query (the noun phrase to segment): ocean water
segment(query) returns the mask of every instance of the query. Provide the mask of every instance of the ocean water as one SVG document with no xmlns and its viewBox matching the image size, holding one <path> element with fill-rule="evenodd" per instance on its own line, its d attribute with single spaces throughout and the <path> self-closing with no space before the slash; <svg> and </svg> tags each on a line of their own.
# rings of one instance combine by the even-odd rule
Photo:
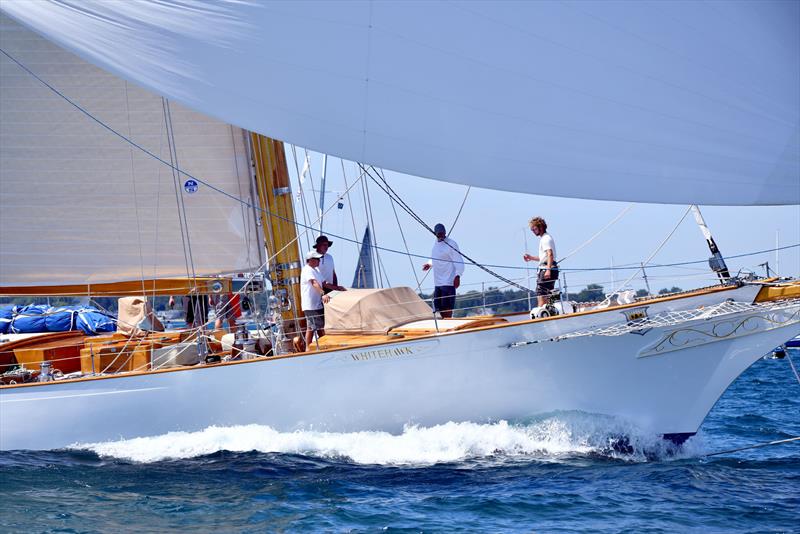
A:
<svg viewBox="0 0 800 534">
<path fill-rule="evenodd" d="M 800 532 L 800 442 L 709 457 L 707 453 L 800 435 L 800 389 L 787 360 L 760 360 L 735 382 L 710 414 L 699 433 L 678 450 L 612 419 L 577 413 L 558 413 L 524 421 L 503 421 L 492 424 L 452 423 L 429 428 L 409 427 L 399 436 L 375 432 L 340 434 L 313 432 L 280 433 L 263 426 L 211 428 L 195 433 L 175 433 L 152 438 L 87 445 L 64 451 L 0 453 L 0 532 L 159 532 L 177 530 L 200 532 L 480 532 Z M 632 454 L 617 453 L 611 445 L 622 432 L 631 436 Z"/>
</svg>

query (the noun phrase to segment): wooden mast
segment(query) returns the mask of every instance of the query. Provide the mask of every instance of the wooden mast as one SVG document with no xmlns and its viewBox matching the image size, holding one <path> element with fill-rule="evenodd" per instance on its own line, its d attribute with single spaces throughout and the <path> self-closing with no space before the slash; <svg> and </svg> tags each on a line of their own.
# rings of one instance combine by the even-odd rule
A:
<svg viewBox="0 0 800 534">
<path fill-rule="evenodd" d="M 284 332 L 291 340 L 295 335 L 302 334 L 299 279 L 302 266 L 296 228 L 291 186 L 283 143 L 279 141 L 251 132 L 250 137 L 256 184 L 261 211 L 260 219 L 269 258 L 269 275 L 274 294 L 280 301 Z"/>
</svg>

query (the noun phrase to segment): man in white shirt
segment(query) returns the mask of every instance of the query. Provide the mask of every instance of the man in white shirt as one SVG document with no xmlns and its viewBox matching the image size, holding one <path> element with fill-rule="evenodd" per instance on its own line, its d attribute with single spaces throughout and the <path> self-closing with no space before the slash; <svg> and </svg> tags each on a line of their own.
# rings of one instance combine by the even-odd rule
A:
<svg viewBox="0 0 800 534">
<path fill-rule="evenodd" d="M 335 271 L 334 260 L 331 254 L 328 253 L 328 249 L 333 243 L 325 235 L 321 235 L 316 240 L 314 247 L 317 252 L 321 255 L 320 262 L 318 269 L 323 278 L 323 288 L 326 293 L 333 291 L 346 291 L 344 287 L 338 285 L 338 279 Z"/>
<path fill-rule="evenodd" d="M 558 265 L 556 259 L 556 250 L 554 240 L 547 232 L 547 225 L 544 219 L 540 217 L 534 217 L 529 222 L 529 226 L 534 235 L 540 238 L 539 243 L 539 255 L 535 256 L 525 253 L 523 258 L 526 262 L 533 261 L 539 262 L 537 278 L 537 305 L 540 307 L 546 305 L 550 296 L 553 294 L 554 288 L 559 275 Z"/>
<path fill-rule="evenodd" d="M 306 350 L 310 350 L 311 345 L 315 331 L 318 337 L 325 336 L 324 325 L 324 303 L 329 302 L 330 297 L 324 294 L 322 275 L 318 269 L 322 255 L 313 250 L 306 253 L 306 265 L 302 268 L 300 280 L 301 308 L 306 319 L 305 344 Z"/>
<path fill-rule="evenodd" d="M 460 284 L 460 278 L 464 270 L 464 262 L 456 242 L 446 236 L 446 228 L 440 223 L 435 225 L 434 230 L 437 240 L 434 244 L 430 260 L 423 265 L 422 270 L 426 271 L 433 267 L 434 279 L 434 311 L 439 312 L 442 318 L 448 318 L 452 317 L 455 301 L 456 290 Z"/>
</svg>

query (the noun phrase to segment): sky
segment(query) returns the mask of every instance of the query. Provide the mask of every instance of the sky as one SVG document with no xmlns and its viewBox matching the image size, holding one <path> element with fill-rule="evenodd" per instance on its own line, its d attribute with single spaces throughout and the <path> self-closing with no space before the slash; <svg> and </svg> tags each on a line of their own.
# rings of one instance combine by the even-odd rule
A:
<svg viewBox="0 0 800 534">
<path fill-rule="evenodd" d="M 535 270 L 526 271 L 522 256 L 526 249 L 536 255 L 538 239 L 528 230 L 527 221 L 534 216 L 545 217 L 560 259 L 578 248 L 625 210 L 624 216 L 576 253 L 561 263 L 569 292 L 578 291 L 590 283 L 599 283 L 607 290 L 618 287 L 635 272 L 620 267 L 644 262 L 675 228 L 675 232 L 649 263 L 656 264 L 698 261 L 702 263 L 679 267 L 645 269 L 651 291 L 677 286 L 686 289 L 714 284 L 717 279 L 705 262 L 711 254 L 691 213 L 678 225 L 687 210 L 687 205 L 648 204 L 572 199 L 471 188 L 464 203 L 467 186 L 436 181 L 388 171 L 384 174 L 390 186 L 430 227 L 441 221 L 464 253 L 481 263 L 508 267 L 492 269 L 528 287 L 527 275 L 535 282 Z M 763 207 L 737 207 L 701 206 L 702 213 L 723 256 L 738 255 L 800 243 L 800 205 Z M 329 252 L 334 256 L 340 284 L 350 285 L 358 257 L 358 245 L 333 236 L 360 241 L 367 221 L 362 184 L 356 186 L 345 196 L 345 178 L 351 187 L 360 174 L 354 162 L 344 162 L 344 178 L 341 159 L 328 157 L 325 208 L 334 207 L 324 216 L 323 232 L 335 242 Z M 412 254 L 428 255 L 435 238 L 403 211 L 398 208 L 399 228 L 388 197 L 368 178 L 374 237 L 380 247 L 405 251 L 400 226 Z M 800 277 L 800 247 L 727 260 L 731 273 L 744 269 L 763 276 L 765 261 L 781 275 Z M 422 280 L 422 258 L 412 258 L 413 269 L 406 255 L 379 251 L 385 285 L 417 287 L 417 276 Z M 316 219 L 318 196 L 313 200 L 308 190 L 319 190 L 323 156 L 309 152 L 310 171 L 302 183 L 309 213 Z M 488 273 L 467 264 L 460 292 L 507 285 Z M 299 186 L 293 151 L 287 144 L 287 158 L 295 194 L 296 216 L 303 222 L 303 209 L 298 199 Z M 627 286 L 636 289 L 646 288 L 640 271 Z M 302 169 L 306 152 L 297 147 L 297 168 Z M 432 276 L 420 285 L 424 293 L 432 290 Z M 311 241 L 301 234 L 302 253 L 310 246 Z M 451 227 L 463 201 L 464 207 L 455 227 Z M 343 195 L 343 209 L 336 208 L 336 200 Z"/>
</svg>

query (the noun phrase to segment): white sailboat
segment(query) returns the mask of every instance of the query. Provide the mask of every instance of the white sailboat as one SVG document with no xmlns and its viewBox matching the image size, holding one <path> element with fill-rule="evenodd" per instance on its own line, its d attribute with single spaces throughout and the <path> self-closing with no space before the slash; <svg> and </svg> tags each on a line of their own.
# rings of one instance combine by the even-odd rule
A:
<svg viewBox="0 0 800 534">
<path fill-rule="evenodd" d="M 769 89 L 774 100 L 755 104 L 752 77 L 732 85 L 734 70 L 704 75 L 675 69 L 659 75 L 625 66 L 619 47 L 627 37 L 607 37 L 607 24 L 590 25 L 589 34 L 610 46 L 604 57 L 625 81 L 648 79 L 660 88 L 627 105 L 609 96 L 561 89 L 557 95 L 539 85 L 561 86 L 561 75 L 550 71 L 544 80 L 505 65 L 503 54 L 476 59 L 472 35 L 497 35 L 494 53 L 547 40 L 547 20 L 564 16 L 563 5 L 543 4 L 428 5 L 424 24 L 419 24 L 419 9 L 390 4 L 221 4 L 184 11 L 168 3 L 86 3 L 76 10 L 60 4 L 9 2 L 1 8 L 22 25 L 2 17 L 3 99 L 22 111 L 26 98 L 53 104 L 38 123 L 24 113 L 3 132 L 4 156 L 2 188 L 3 222 L 29 233 L 4 232 L 1 285 L 6 294 L 32 294 L 37 286 L 72 287 L 64 292 L 135 293 L 154 295 L 185 291 L 224 291 L 211 276 L 257 269 L 268 260 L 277 304 L 296 302 L 296 229 L 286 206 L 287 184 L 281 144 L 178 107 L 95 68 L 30 31 L 29 27 L 93 63 L 192 108 L 234 124 L 345 157 L 430 177 L 509 189 L 580 197 L 723 204 L 781 204 L 799 202 L 796 103 L 781 68 L 799 69 L 796 54 L 748 64 L 766 78 L 784 83 Z M 695 433 L 718 398 L 740 373 L 772 348 L 800 332 L 800 285 L 791 281 L 727 280 L 725 285 L 539 319 L 489 318 L 436 320 L 418 296 L 394 290 L 350 292 L 333 300 L 344 311 L 316 350 L 296 353 L 275 342 L 279 355 L 212 364 L 143 369 L 0 387 L 0 449 L 44 449 L 222 425 L 260 423 L 282 431 L 295 429 L 399 431 L 404 425 L 522 418 L 564 409 L 611 415 L 679 441 Z M 87 119 L 25 71 L 36 66 L 37 54 L 53 88 L 65 87 L 75 69 L 84 69 L 76 94 L 87 97 L 86 112 L 132 139 L 150 135 L 145 154 L 126 144 L 105 147 L 119 176 L 101 176 L 105 167 L 88 153 L 72 168 L 54 162 L 76 159 L 69 138 L 93 134 L 56 127 Z M 368 78 L 332 76 L 325 95 L 298 83 L 322 49 L 300 42 L 294 50 L 280 48 L 281 39 L 310 23 L 338 38 L 326 57 L 345 74 L 367 40 Z M 558 170 L 548 187 L 519 177 L 519 164 L 476 142 L 462 126 L 472 119 L 533 147 L 531 173 Z M 433 115 L 428 108 L 467 73 L 474 84 L 465 90 L 484 93 L 513 78 L 535 93 L 509 95 L 478 110 L 453 97 Z M 568 114 L 558 129 L 574 130 L 571 138 L 542 136 L 552 118 L 508 112 L 535 94 L 561 106 L 595 105 L 596 118 Z M 76 238 L 75 225 L 52 225 L 76 210 L 58 212 L 65 198 L 103 194 L 121 223 L 97 212 L 77 220 L 87 238 Z M 674 109 L 654 112 L 656 96 L 716 102 L 716 113 L 690 120 Z M 530 49 L 557 48 L 562 68 L 599 81 L 588 50 L 566 51 L 557 43 Z M 30 182 L 30 144 L 45 141 L 54 149 L 50 180 Z M 424 90 L 408 93 L 399 81 L 412 70 L 434 65 L 442 53 L 448 57 Z M 19 225 L 23 198 L 50 204 L 51 216 Z M 654 14 L 622 11 L 634 35 L 657 26 Z M 179 226 L 141 226 L 159 216 L 169 195 Z M 461 52 L 437 48 L 447 37 L 429 37 L 427 24 L 457 36 Z M 759 136 L 740 137 L 740 121 L 753 113 L 761 117 Z M 254 67 L 241 50 L 281 50 L 293 61 L 257 54 Z M 589 171 L 566 164 L 577 149 L 588 152 Z M 537 20 L 533 30 L 512 25 L 511 14 Z M 352 110 L 371 103 L 369 115 L 337 116 L 335 109 Z M 502 80 L 484 79 L 475 71 L 505 72 Z M 593 8 L 582 5 L 572 21 L 577 25 Z M 676 45 L 675 36 L 658 34 L 659 45 Z M 88 102 L 108 102 L 106 117 Z M 284 323 L 291 332 L 291 311 L 283 306 Z M 335 33 L 353 20 L 352 34 Z M 769 56 L 771 41 L 754 52 Z M 457 13 L 459 26 L 442 21 Z M 697 187 L 674 187 L 683 179 Z M 91 226 L 112 221 L 102 232 Z M 423 131 L 412 123 L 426 117 Z M 109 191 L 96 191 L 106 179 Z M 664 144 L 668 136 L 682 146 Z M 610 113 L 621 121 L 605 123 Z"/>
</svg>

